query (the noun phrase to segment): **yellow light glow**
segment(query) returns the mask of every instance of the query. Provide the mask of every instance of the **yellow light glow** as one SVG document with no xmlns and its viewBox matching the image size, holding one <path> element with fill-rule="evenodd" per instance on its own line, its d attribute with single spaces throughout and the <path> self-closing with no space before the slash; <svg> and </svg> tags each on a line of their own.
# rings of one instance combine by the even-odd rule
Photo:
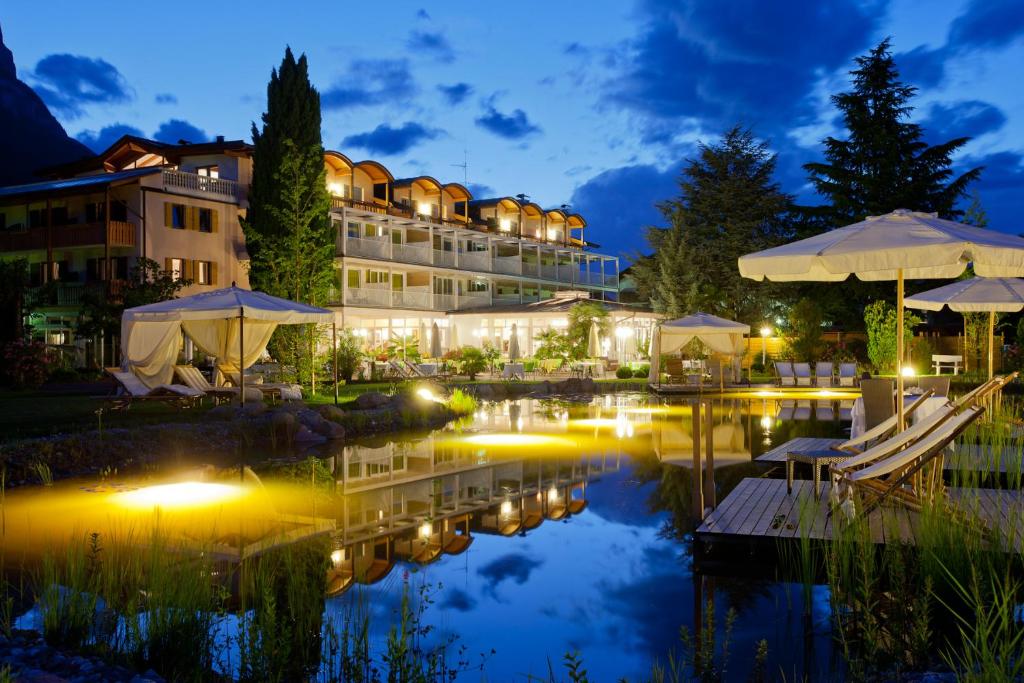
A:
<svg viewBox="0 0 1024 683">
<path fill-rule="evenodd" d="M 761 336 L 766 338 L 771 336 L 772 332 L 772 329 L 768 327 L 761 327 L 760 332 Z"/>
<path fill-rule="evenodd" d="M 822 389 L 817 392 L 817 395 L 824 398 L 831 397 L 835 397 L 840 395 L 836 393 L 826 389 Z"/>
<path fill-rule="evenodd" d="M 117 494 L 117 501 L 126 506 L 142 508 L 158 507 L 167 508 L 199 506 L 225 502 L 240 497 L 243 493 L 241 486 L 218 483 L 194 482 L 179 483 L 150 486 Z"/>
<path fill-rule="evenodd" d="M 430 215 L 431 211 L 431 206 L 427 203 L 419 202 L 417 206 L 418 213 L 422 215 Z"/>
<path fill-rule="evenodd" d="M 548 491 L 548 495 L 547 495 L 549 503 L 553 503 L 557 501 L 559 497 L 557 489 L 553 485 Z"/>
<path fill-rule="evenodd" d="M 760 418 L 760 424 L 763 430 L 767 431 L 770 430 L 773 424 L 773 421 L 771 417 L 767 415 L 765 415 Z"/>
<path fill-rule="evenodd" d="M 444 401 L 435 395 L 433 393 L 429 388 L 425 387 L 421 387 L 416 390 L 416 395 L 421 398 L 428 401 L 439 403 L 444 403 Z"/>
<path fill-rule="evenodd" d="M 915 369 L 911 366 L 904 366 L 902 369 L 902 377 L 914 377 L 916 374 Z"/>
<path fill-rule="evenodd" d="M 547 234 L 547 239 L 553 241 L 557 239 L 558 235 L 557 231 L 552 229 L 548 229 Z"/>
<path fill-rule="evenodd" d="M 342 563 L 344 559 L 344 551 L 340 549 L 332 551 L 330 557 L 332 564 L 336 567 Z"/>
<path fill-rule="evenodd" d="M 328 190 L 331 195 L 336 196 L 342 196 L 342 188 L 340 184 L 331 182 L 333 183 L 328 183 Z"/>
<path fill-rule="evenodd" d="M 429 522 L 424 522 L 419 529 L 419 534 L 421 538 L 429 538 L 432 532 L 432 524 Z"/>
<path fill-rule="evenodd" d="M 557 328 L 562 328 L 568 326 L 568 319 L 555 319 L 551 321 L 551 326 Z"/>
<path fill-rule="evenodd" d="M 634 332 L 633 328 L 629 327 L 622 326 L 615 328 L 615 335 L 621 339 L 623 339 L 632 336 Z"/>
<path fill-rule="evenodd" d="M 506 218 L 502 218 L 499 222 L 499 226 L 501 230 L 507 232 L 511 230 L 511 223 L 510 219 Z"/>
<path fill-rule="evenodd" d="M 511 515 L 512 511 L 512 505 L 511 501 L 506 501 L 501 502 L 500 509 L 500 514 L 503 516 L 507 516 Z"/>
<path fill-rule="evenodd" d="M 569 439 L 553 436 L 537 434 L 514 434 L 480 434 L 467 436 L 461 439 L 462 442 L 474 445 L 498 447 L 549 446 L 559 446 L 564 447 L 573 446 L 574 442 Z"/>
<path fill-rule="evenodd" d="M 569 427 L 594 428 L 600 429 L 604 428 L 613 429 L 617 427 L 619 423 L 618 420 L 610 418 L 591 418 L 587 419 L 573 420 L 569 423 Z"/>
</svg>

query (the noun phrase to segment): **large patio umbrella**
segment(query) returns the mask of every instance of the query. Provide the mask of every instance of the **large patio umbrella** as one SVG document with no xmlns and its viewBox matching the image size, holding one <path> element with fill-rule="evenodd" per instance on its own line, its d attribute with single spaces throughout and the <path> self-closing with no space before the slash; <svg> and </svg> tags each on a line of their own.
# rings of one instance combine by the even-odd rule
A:
<svg viewBox="0 0 1024 683">
<path fill-rule="evenodd" d="M 759 281 L 766 278 L 773 281 L 843 281 L 852 274 L 865 281 L 897 280 L 897 388 L 902 395 L 904 279 L 951 279 L 960 275 L 969 263 L 973 263 L 975 272 L 984 277 L 1009 277 L 1024 276 L 1024 239 L 939 218 L 933 213 L 923 213 L 899 209 L 888 214 L 870 217 L 863 221 L 796 242 L 740 257 L 738 263 L 740 275 Z M 903 401 L 897 403 L 899 422 L 903 422 Z"/>
<path fill-rule="evenodd" d="M 597 358 L 601 355 L 600 344 L 600 332 L 596 321 L 592 321 L 588 336 L 588 340 L 587 353 L 589 358 Z"/>
<path fill-rule="evenodd" d="M 520 349 L 517 329 L 517 325 L 513 323 L 511 330 L 509 345 L 509 358 L 510 362 L 515 362 L 520 356 Z"/>
<path fill-rule="evenodd" d="M 426 358 L 430 352 L 430 346 L 427 337 L 427 329 L 425 323 L 421 320 L 419 324 L 417 345 L 420 356 Z"/>
<path fill-rule="evenodd" d="M 450 351 L 454 350 L 458 348 L 458 327 L 452 322 L 449 327 L 448 350 Z"/>
<path fill-rule="evenodd" d="M 988 373 L 990 380 L 993 375 L 994 322 L 996 312 L 1018 312 L 1024 309 L 1024 280 L 1016 278 L 989 278 L 978 277 L 959 281 L 906 298 L 904 304 L 908 307 L 932 311 L 939 311 L 945 306 L 956 312 L 989 312 Z"/>
<path fill-rule="evenodd" d="M 432 324 L 430 346 L 430 356 L 435 359 L 440 358 L 442 354 L 441 343 L 441 335 L 439 327 L 435 320 Z"/>
</svg>

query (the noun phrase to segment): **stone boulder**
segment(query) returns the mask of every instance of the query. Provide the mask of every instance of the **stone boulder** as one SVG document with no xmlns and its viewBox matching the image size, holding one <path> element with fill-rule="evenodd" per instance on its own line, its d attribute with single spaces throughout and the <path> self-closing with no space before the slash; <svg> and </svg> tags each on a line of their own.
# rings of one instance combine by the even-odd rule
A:
<svg viewBox="0 0 1024 683">
<path fill-rule="evenodd" d="M 345 412 L 338 407 L 333 405 L 322 405 L 316 409 L 321 416 L 325 419 L 333 422 L 340 423 L 344 421 L 345 417 Z"/>
<path fill-rule="evenodd" d="M 366 392 L 358 396 L 353 402 L 353 407 L 358 410 L 367 410 L 380 408 L 388 404 L 391 400 L 391 398 L 379 392 Z"/>
</svg>

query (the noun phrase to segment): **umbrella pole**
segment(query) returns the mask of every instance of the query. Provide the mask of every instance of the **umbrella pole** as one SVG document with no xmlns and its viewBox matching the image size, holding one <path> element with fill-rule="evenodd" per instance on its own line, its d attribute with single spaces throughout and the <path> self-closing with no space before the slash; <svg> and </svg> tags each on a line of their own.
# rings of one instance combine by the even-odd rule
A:
<svg viewBox="0 0 1024 683">
<path fill-rule="evenodd" d="M 994 331 L 995 311 L 990 311 L 989 323 L 988 330 L 989 334 L 988 345 L 988 378 L 991 380 L 994 374 Z"/>
<path fill-rule="evenodd" d="M 904 282 L 903 269 L 899 268 L 897 273 L 897 380 L 896 405 L 897 409 L 898 429 L 902 430 L 904 426 L 904 403 L 903 399 L 904 381 L 903 375 L 904 337 Z"/>
<path fill-rule="evenodd" d="M 239 364 L 240 404 L 245 405 L 245 392 L 244 369 L 244 312 L 240 307 L 239 324 Z"/>
<path fill-rule="evenodd" d="M 334 403 L 337 407 L 339 398 L 338 393 L 338 357 L 337 336 L 336 321 L 332 320 L 332 335 L 333 357 L 334 390 Z"/>
</svg>

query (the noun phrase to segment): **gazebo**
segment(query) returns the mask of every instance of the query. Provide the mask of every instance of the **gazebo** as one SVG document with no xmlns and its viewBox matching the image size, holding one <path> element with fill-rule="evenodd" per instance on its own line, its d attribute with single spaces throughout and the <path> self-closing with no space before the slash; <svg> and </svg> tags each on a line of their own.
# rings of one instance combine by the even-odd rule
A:
<svg viewBox="0 0 1024 683">
<path fill-rule="evenodd" d="M 656 329 L 652 337 L 649 382 L 657 383 L 660 372 L 660 354 L 677 352 L 694 339 L 698 339 L 714 352 L 736 357 L 742 354 L 744 349 L 744 336 L 750 333 L 750 326 L 706 313 L 698 312 L 682 318 L 661 323 Z"/>
<path fill-rule="evenodd" d="M 231 287 L 127 309 L 122 314 L 121 343 L 124 363 L 149 387 L 171 382 L 180 345 L 180 336 L 183 331 L 204 353 L 239 367 L 242 385 L 239 397 L 245 403 L 244 369 L 249 367 L 262 355 L 273 333 L 279 324 L 331 324 L 336 337 L 333 313 L 328 310 L 232 286 Z M 335 375 L 335 399 L 337 399 L 337 379 Z M 337 357 L 333 366 L 337 374 Z"/>
</svg>

